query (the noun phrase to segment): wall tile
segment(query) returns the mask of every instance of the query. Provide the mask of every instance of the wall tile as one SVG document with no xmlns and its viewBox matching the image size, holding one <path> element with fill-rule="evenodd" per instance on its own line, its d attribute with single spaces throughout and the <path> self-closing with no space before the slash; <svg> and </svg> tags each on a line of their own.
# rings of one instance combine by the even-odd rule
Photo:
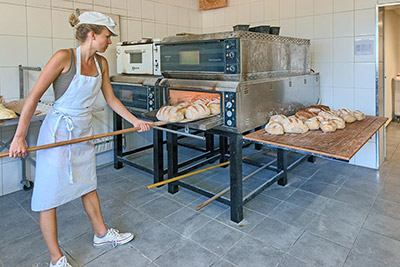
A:
<svg viewBox="0 0 400 267">
<path fill-rule="evenodd" d="M 128 40 L 128 20 L 123 18 L 120 18 L 120 37 L 121 41 L 125 41 Z"/>
<path fill-rule="evenodd" d="M 355 155 L 355 164 L 357 165 L 366 167 L 371 168 L 376 168 L 376 144 L 367 142 Z"/>
<path fill-rule="evenodd" d="M 193 10 L 188 11 L 190 12 L 190 24 L 191 28 L 200 28 L 201 26 L 199 19 L 200 17 L 197 11 Z"/>
<path fill-rule="evenodd" d="M 296 15 L 296 0 L 280 0 L 280 19 L 294 18 Z"/>
<path fill-rule="evenodd" d="M 168 34 L 168 29 L 167 24 L 157 24 L 159 23 L 155 24 L 155 37 L 161 39 L 167 36 Z"/>
<path fill-rule="evenodd" d="M 167 5 L 159 3 L 155 3 L 155 18 L 156 22 L 168 23 L 167 22 Z"/>
<path fill-rule="evenodd" d="M 50 7 L 51 5 L 51 0 L 29 0 L 27 1 L 26 2 L 27 6 L 46 7 Z"/>
<path fill-rule="evenodd" d="M 112 14 L 121 16 L 126 17 L 128 14 L 128 10 L 125 8 L 126 9 L 112 8 L 111 9 L 110 13 Z M 107 13 L 109 12 L 104 12 Z"/>
<path fill-rule="evenodd" d="M 264 20 L 264 3 L 263 1 L 259 1 L 250 4 L 250 23 L 253 24 L 259 24 L 263 22 Z"/>
<path fill-rule="evenodd" d="M 313 17 L 311 16 L 307 17 L 296 18 L 296 37 L 301 38 L 312 39 L 313 37 Z"/>
<path fill-rule="evenodd" d="M 334 0 L 333 3 L 333 8 L 334 12 L 338 12 L 349 11 L 354 9 L 354 0 Z"/>
<path fill-rule="evenodd" d="M 178 25 L 181 26 L 189 27 L 190 25 L 190 20 L 189 11 L 191 10 L 184 8 L 179 8 L 178 13 Z"/>
<path fill-rule="evenodd" d="M 142 37 L 142 22 L 140 21 L 132 20 L 128 20 L 128 39 L 131 40 L 135 41 L 136 40 L 140 40 Z"/>
<path fill-rule="evenodd" d="M 333 17 L 333 31 L 334 37 L 345 37 L 354 36 L 354 17 L 353 12 L 342 12 L 340 13 L 335 13 Z"/>
<path fill-rule="evenodd" d="M 75 47 L 73 39 L 61 39 L 53 38 L 52 41 L 52 54 L 53 54 L 59 50 L 62 49 L 74 48 Z"/>
<path fill-rule="evenodd" d="M 243 4 L 238 6 L 238 24 L 249 24 L 250 22 L 250 4 Z"/>
<path fill-rule="evenodd" d="M 174 34 L 178 33 L 178 26 L 174 25 L 168 25 L 168 35 L 176 35 Z"/>
<path fill-rule="evenodd" d="M 26 37 L 12 36 L 5 36 L 7 35 L 1 36 L 0 34 L 0 42 L 2 45 L 2 49 L 0 49 L 0 67 L 14 67 L 20 65 L 27 65 L 27 41 Z"/>
<path fill-rule="evenodd" d="M 375 90 L 375 71 L 376 73 L 375 67 L 375 63 L 355 63 L 355 88 L 369 88 L 373 90 Z"/>
<path fill-rule="evenodd" d="M 365 35 L 371 35 L 375 34 L 375 9 L 368 9 L 366 10 L 361 10 L 355 11 L 355 34 L 356 36 Z"/>
<path fill-rule="evenodd" d="M 9 4 L 25 5 L 26 5 L 26 0 L 0 0 L 0 2 L 3 2 Z"/>
<path fill-rule="evenodd" d="M 280 35 L 292 37 L 296 35 L 296 19 L 292 18 L 293 19 L 281 19 L 280 22 L 281 29 L 280 30 Z"/>
<path fill-rule="evenodd" d="M 155 34 L 155 24 L 151 22 L 142 22 L 142 37 L 145 38 L 154 38 Z"/>
<path fill-rule="evenodd" d="M 49 59 L 51 58 L 52 54 L 52 39 L 50 38 L 32 37 L 28 37 L 28 65 L 31 66 L 41 66 L 39 67 L 45 66 Z"/>
<path fill-rule="evenodd" d="M 323 62 L 327 63 L 329 62 L 333 62 L 333 40 L 331 39 L 317 39 L 313 41 L 313 62 L 317 63 L 319 62 Z"/>
<path fill-rule="evenodd" d="M 334 109 L 347 108 L 351 110 L 354 110 L 354 89 L 352 88 L 334 87 L 333 95 L 334 99 L 333 107 Z"/>
<path fill-rule="evenodd" d="M 376 56 L 375 45 L 373 46 L 374 50 L 372 55 L 355 55 L 355 62 L 375 62 L 376 58 L 375 58 Z M 375 43 L 375 37 L 373 36 L 366 36 L 364 37 L 355 37 L 355 42 L 356 40 L 365 39 L 369 39 L 374 41 L 374 45 Z"/>
<path fill-rule="evenodd" d="M 334 87 L 339 87 L 354 88 L 354 63 L 334 63 Z"/>
<path fill-rule="evenodd" d="M 313 63 L 313 70 L 320 73 L 320 86 L 323 87 L 332 87 L 333 85 L 333 63 Z"/>
<path fill-rule="evenodd" d="M 111 0 L 111 5 L 109 5 L 113 8 L 121 9 L 125 9 L 126 11 L 127 7 L 127 0 Z"/>
<path fill-rule="evenodd" d="M 355 91 L 355 101 L 354 108 L 355 110 L 359 110 L 366 114 L 367 115 L 375 116 L 376 106 L 376 97 L 375 90 L 373 89 L 360 89 L 356 88 Z"/>
<path fill-rule="evenodd" d="M 327 14 L 332 13 L 333 11 L 333 0 L 314 0 L 314 15 Z"/>
<path fill-rule="evenodd" d="M 331 14 L 327 14 L 323 15 L 318 15 L 314 16 L 314 38 L 318 39 L 319 38 L 329 38 L 333 37 L 333 15 Z"/>
<path fill-rule="evenodd" d="M 334 41 L 334 56 L 333 58 L 334 62 L 353 62 L 354 60 L 354 41 L 353 37 L 347 37 L 343 38 L 335 38 Z"/>
<path fill-rule="evenodd" d="M 104 6 L 108 7 L 111 7 L 111 0 L 93 0 L 93 4 L 96 5 Z"/>
<path fill-rule="evenodd" d="M 296 17 L 309 16 L 313 15 L 314 6 L 314 0 L 296 0 Z"/>
<path fill-rule="evenodd" d="M 102 13 L 111 13 L 111 9 L 110 7 L 100 6 L 94 6 L 93 11 L 94 11 Z"/>
<path fill-rule="evenodd" d="M 0 93 L 8 102 L 10 99 L 14 100 L 19 99 L 19 74 L 18 67 L 14 66 L 13 67 L 5 68 L 0 68 Z"/>
<path fill-rule="evenodd" d="M 12 5 L 0 3 L 0 34 L 17 35 L 26 35 L 27 30 L 26 29 L 26 10 L 25 6 Z"/>
<path fill-rule="evenodd" d="M 142 17 L 143 19 L 154 20 L 155 9 L 154 2 L 153 2 L 146 0 L 142 0 Z"/>
<path fill-rule="evenodd" d="M 131 0 L 127 1 L 128 16 L 134 18 L 141 18 L 142 16 L 142 5 L 141 0 Z"/>
<path fill-rule="evenodd" d="M 355 0 L 355 7 L 356 11 L 358 9 L 375 8 L 376 4 L 377 4 L 377 0 Z"/>
<path fill-rule="evenodd" d="M 68 21 L 70 13 L 72 12 L 68 11 L 64 11 L 52 10 L 52 36 L 56 38 L 68 38 L 66 39 L 73 38 L 74 35 L 73 30 Z"/>
<path fill-rule="evenodd" d="M 265 20 L 277 20 L 279 19 L 280 9 L 280 1 L 278 0 L 265 0 L 264 3 L 264 16 Z"/>
<path fill-rule="evenodd" d="M 212 28 L 214 25 L 214 14 L 213 16 L 214 10 L 208 10 L 203 12 L 202 21 L 202 28 Z"/>
<path fill-rule="evenodd" d="M 321 86 L 321 104 L 326 105 L 330 107 L 333 107 L 334 102 L 333 99 L 333 87 L 327 87 Z"/>
<path fill-rule="evenodd" d="M 5 163 L 2 164 L 2 177 L 4 177 L 3 182 L 3 188 L 2 190 L 4 195 L 7 194 L 17 191 L 22 189 L 22 184 L 20 183 L 22 175 L 21 168 L 21 160 L 14 159 L 15 160 Z"/>
<path fill-rule="evenodd" d="M 215 27 L 218 27 L 225 26 L 225 20 L 226 16 L 225 13 L 225 9 L 221 8 L 219 9 L 214 10 L 213 15 L 213 22 Z"/>
<path fill-rule="evenodd" d="M 178 25 L 178 11 L 177 7 L 173 6 L 168 6 L 167 11 L 167 21 L 169 25 Z"/>
<path fill-rule="evenodd" d="M 27 20 L 28 32 L 28 36 L 43 37 L 51 37 L 51 24 L 52 26 L 51 19 L 51 13 L 50 9 L 38 8 L 32 7 L 28 7 L 27 10 Z"/>
<path fill-rule="evenodd" d="M 77 9 L 78 8 L 82 10 L 93 10 L 94 7 L 93 4 L 84 3 L 78 2 L 74 2 L 74 9 Z"/>
<path fill-rule="evenodd" d="M 73 2 L 66 0 L 52 0 L 52 8 L 55 9 L 59 9 L 57 8 L 64 9 L 68 9 L 72 10 L 73 8 Z"/>
</svg>

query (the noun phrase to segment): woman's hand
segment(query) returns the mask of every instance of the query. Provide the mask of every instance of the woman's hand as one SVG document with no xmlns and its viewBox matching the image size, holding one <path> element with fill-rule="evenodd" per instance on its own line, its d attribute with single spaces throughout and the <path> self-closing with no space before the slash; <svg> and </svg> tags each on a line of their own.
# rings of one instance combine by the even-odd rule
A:
<svg viewBox="0 0 400 267">
<path fill-rule="evenodd" d="M 9 157 L 14 158 L 19 158 L 23 157 L 24 158 L 28 155 L 27 150 L 27 143 L 25 139 L 26 138 L 14 136 L 13 140 L 10 146 L 9 155 Z"/>
<path fill-rule="evenodd" d="M 149 131 L 150 129 L 150 125 L 154 125 L 153 124 L 152 122 L 149 122 L 141 120 L 137 120 L 132 124 L 136 127 L 140 127 L 140 130 L 137 132 Z"/>
</svg>

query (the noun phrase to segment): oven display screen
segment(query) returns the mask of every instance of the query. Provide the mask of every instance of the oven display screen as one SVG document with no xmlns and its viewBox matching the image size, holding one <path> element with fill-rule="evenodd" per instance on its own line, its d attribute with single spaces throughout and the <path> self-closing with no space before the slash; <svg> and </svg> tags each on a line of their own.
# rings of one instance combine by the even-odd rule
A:
<svg viewBox="0 0 400 267">
<path fill-rule="evenodd" d="M 129 53 L 130 57 L 130 63 L 133 64 L 142 63 L 142 53 L 138 52 L 140 53 Z"/>
<path fill-rule="evenodd" d="M 182 65 L 199 65 L 200 63 L 200 53 L 197 49 L 196 51 L 179 51 L 179 63 Z"/>
</svg>

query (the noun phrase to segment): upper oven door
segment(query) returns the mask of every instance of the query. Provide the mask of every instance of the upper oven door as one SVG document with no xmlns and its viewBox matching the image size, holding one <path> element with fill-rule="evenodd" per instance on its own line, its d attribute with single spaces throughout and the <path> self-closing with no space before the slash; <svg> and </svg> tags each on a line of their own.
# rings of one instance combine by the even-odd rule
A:
<svg viewBox="0 0 400 267">
<path fill-rule="evenodd" d="M 153 44 L 143 44 L 141 45 L 137 45 L 119 46 L 117 49 L 117 63 L 118 73 L 135 74 L 153 74 Z"/>
<path fill-rule="evenodd" d="M 237 39 L 228 39 L 224 40 L 189 41 L 177 43 L 161 43 L 161 72 L 200 72 L 226 74 L 235 74 L 240 73 L 239 66 L 239 43 Z"/>
</svg>

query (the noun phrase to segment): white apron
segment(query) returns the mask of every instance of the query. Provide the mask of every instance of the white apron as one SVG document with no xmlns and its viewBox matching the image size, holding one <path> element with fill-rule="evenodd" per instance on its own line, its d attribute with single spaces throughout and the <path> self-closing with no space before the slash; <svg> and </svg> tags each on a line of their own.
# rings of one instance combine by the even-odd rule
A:
<svg viewBox="0 0 400 267">
<path fill-rule="evenodd" d="M 94 145 L 92 141 L 85 142 L 37 151 L 36 173 L 31 205 L 32 211 L 38 211 L 47 210 L 62 205 L 96 189 L 97 183 Z M 84 137 L 92 135 L 92 107 L 101 88 L 102 80 L 101 70 L 97 61 L 96 56 L 94 58 L 98 74 L 96 77 L 81 75 L 81 47 L 76 48 L 76 72 L 69 86 L 62 96 L 55 102 L 53 107 L 46 116 L 40 128 L 37 145 L 41 145 Z"/>
</svg>

